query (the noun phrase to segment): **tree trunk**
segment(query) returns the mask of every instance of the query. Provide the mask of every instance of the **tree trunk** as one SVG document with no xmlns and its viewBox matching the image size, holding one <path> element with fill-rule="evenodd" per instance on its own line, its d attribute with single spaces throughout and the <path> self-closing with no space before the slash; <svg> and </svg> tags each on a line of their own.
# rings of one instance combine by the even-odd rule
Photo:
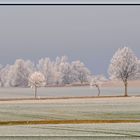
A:
<svg viewBox="0 0 140 140">
<path fill-rule="evenodd" d="M 100 96 L 100 89 L 98 85 L 96 85 L 96 86 L 98 90 L 98 96 Z"/>
<path fill-rule="evenodd" d="M 127 91 L 127 82 L 128 81 L 124 82 L 125 90 L 125 95 L 123 96 L 127 97 L 128 96 Z"/>
<path fill-rule="evenodd" d="M 37 86 L 35 86 L 35 88 L 34 95 L 36 99 L 37 96 Z"/>
</svg>

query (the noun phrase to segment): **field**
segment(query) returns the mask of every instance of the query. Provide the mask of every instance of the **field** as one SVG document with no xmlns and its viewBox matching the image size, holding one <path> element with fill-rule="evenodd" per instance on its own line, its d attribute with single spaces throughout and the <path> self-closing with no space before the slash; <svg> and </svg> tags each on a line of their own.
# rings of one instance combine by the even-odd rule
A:
<svg viewBox="0 0 140 140">
<path fill-rule="evenodd" d="M 67 97 L 73 97 L 90 96 L 97 96 L 98 93 L 97 88 L 93 87 L 86 86 L 84 87 L 53 87 L 39 88 L 37 93 L 38 97 L 45 98 Z M 34 89 L 28 88 L 0 88 L 0 99 L 11 98 L 33 98 L 34 96 Z M 112 84 L 114 86 L 110 87 L 101 87 L 101 96 L 123 96 L 124 94 L 123 84 L 122 87 L 118 86 L 115 87 L 115 83 L 114 85 Z M 131 85 L 128 89 L 128 95 L 134 96 L 136 95 L 140 95 L 140 87 L 131 87 Z"/>
<path fill-rule="evenodd" d="M 0 101 L 0 121 L 19 120 L 71 120 L 136 120 L 140 119 L 140 97 L 126 97 L 128 98 L 122 97 L 111 97 L 109 98 L 95 98 L 75 99 L 57 99 L 37 100 L 29 100 L 9 101 Z"/>
<path fill-rule="evenodd" d="M 140 97 L 109 97 L 111 98 L 105 97 L 107 98 L 96 98 L 74 99 L 64 99 L 30 100 L 6 101 L 0 101 L 0 121 L 12 121 L 16 120 L 20 121 L 39 120 L 69 120 L 112 120 L 116 121 L 117 120 L 128 120 L 128 122 L 132 120 L 136 120 L 140 121 Z M 32 136 L 39 136 L 38 139 L 46 139 L 46 136 L 58 136 L 56 137 L 48 137 L 51 139 L 64 139 L 71 138 L 71 140 L 74 135 L 73 139 L 92 139 L 91 135 L 97 138 L 95 139 L 112 139 L 111 135 L 112 136 L 119 137 L 119 139 L 133 139 L 139 139 L 135 136 L 140 136 L 140 123 L 98 123 L 93 123 L 87 124 L 88 123 L 78 124 L 53 124 L 19 125 L 0 125 L 0 136 L 7 136 L 2 138 L 6 139 L 10 138 L 9 136 L 29 136 L 25 139 L 36 139 L 37 137 Z M 72 137 L 66 137 L 70 135 Z M 18 139 L 19 137 L 14 138 Z M 106 137 L 99 137 L 104 136 Z"/>
<path fill-rule="evenodd" d="M 37 136 L 47 136 L 53 138 L 53 136 L 57 137 L 58 138 L 71 136 L 76 138 L 78 137 L 84 140 L 85 136 L 89 137 L 89 138 L 93 137 L 93 136 L 97 138 L 103 136 L 101 137 L 106 136 L 103 138 L 109 139 L 110 137 L 110 140 L 113 136 L 121 138 L 125 138 L 127 135 L 127 137 L 132 139 L 133 136 L 136 139 L 139 135 L 140 137 L 140 123 L 132 123 L 128 124 L 122 123 L 118 123 L 116 124 L 73 124 L 75 125 L 71 124 L 57 124 L 49 125 L 51 124 L 45 125 L 27 125 L 9 126 L 1 126 L 0 129 L 0 136 L 26 136 L 30 137 Z"/>
<path fill-rule="evenodd" d="M 139 139 L 140 133 L 140 96 L 122 97 L 102 97 L 98 98 L 94 97 L 80 98 L 54 99 L 48 99 L 40 100 L 42 99 L 32 100 L 10 100 L 0 101 L 0 138 L 8 140 L 12 138 L 17 139 L 51 139 L 55 140 L 62 139 L 76 139 L 80 140 L 93 139 L 94 136 L 97 139 L 102 139 L 106 140 L 110 139 L 135 139 Z M 5 95 L 9 95 L 9 98 L 12 97 L 12 93 L 14 93 L 14 97 L 18 92 L 13 92 L 17 89 L 9 89 L 9 94 L 7 91 Z M 61 88 L 59 92 L 55 89 L 54 95 L 56 95 L 51 97 L 63 97 L 59 94 L 61 90 L 64 92 L 66 89 Z M 67 92 L 75 91 L 80 92 L 81 90 L 80 88 L 73 88 Z M 29 97 L 27 94 L 23 94 L 25 99 L 26 98 L 32 97 L 30 92 Z M 44 121 L 44 124 L 35 124 L 36 120 L 39 123 Z M 87 87 L 86 88 L 82 88 L 82 93 L 86 91 Z M 95 95 L 96 90 L 94 90 L 89 88 L 90 93 L 93 90 Z M 19 91 L 19 96 L 19 98 L 23 97 Z M 4 93 L 0 95 L 1 97 L 5 97 Z M 24 92 L 30 89 L 24 89 L 23 92 Z M 0 93 L 6 89 L 1 89 Z M 32 124 L 28 123 L 33 120 Z M 81 120 L 80 124 L 76 123 Z M 3 126 L 3 122 L 8 124 L 4 125 Z M 50 88 L 48 91 L 54 90 Z M 56 121 L 58 121 L 59 124 L 56 124 Z M 110 89 L 104 88 L 108 91 Z M 44 91 L 46 89 L 39 89 Z M 137 124 L 133 122 L 138 121 Z M 18 121 L 16 123 L 12 121 Z M 128 91 L 133 91 L 132 89 Z M 46 97 L 42 95 L 41 97 Z M 113 123 L 109 121 L 114 121 Z M 111 91 L 115 89 L 111 89 Z M 45 95 L 45 91 L 43 94 Z M 137 92 L 138 91 L 136 87 Z M 70 122 L 73 121 L 73 123 Z"/>
</svg>

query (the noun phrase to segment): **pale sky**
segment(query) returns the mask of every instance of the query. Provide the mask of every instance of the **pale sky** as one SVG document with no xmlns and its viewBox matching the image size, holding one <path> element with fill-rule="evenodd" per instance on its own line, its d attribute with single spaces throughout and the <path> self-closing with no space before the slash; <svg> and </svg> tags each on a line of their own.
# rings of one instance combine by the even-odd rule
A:
<svg viewBox="0 0 140 140">
<path fill-rule="evenodd" d="M 69 57 L 70 61 L 75 60 L 81 60 L 91 70 L 93 74 L 103 74 L 107 75 L 107 70 L 111 59 L 114 53 L 119 47 L 123 47 L 125 45 L 133 49 L 133 50 L 140 59 L 140 6 L 0 6 L 0 63 L 3 65 L 8 64 L 6 63 L 13 64 L 16 58 L 30 59 L 35 62 L 42 57 L 49 57 L 53 60 L 58 56 L 66 55 Z"/>
</svg>

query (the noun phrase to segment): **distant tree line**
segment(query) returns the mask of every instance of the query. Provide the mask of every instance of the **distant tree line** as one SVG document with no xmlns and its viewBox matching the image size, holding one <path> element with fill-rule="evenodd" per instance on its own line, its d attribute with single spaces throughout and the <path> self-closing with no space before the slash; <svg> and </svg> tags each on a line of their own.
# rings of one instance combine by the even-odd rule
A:
<svg viewBox="0 0 140 140">
<path fill-rule="evenodd" d="M 42 73 L 44 75 L 45 79 L 45 86 L 50 85 L 58 85 L 56 86 L 63 85 L 78 83 L 81 84 L 85 83 L 89 83 L 91 75 L 91 73 L 89 69 L 83 63 L 78 60 L 78 61 L 69 62 L 67 56 L 63 56 L 60 58 L 61 57 L 57 57 L 55 61 L 51 61 L 50 58 L 44 58 L 40 59 L 36 65 L 32 62 L 29 60 L 17 59 L 13 65 L 6 65 L 4 68 L 1 64 L 0 69 L 0 86 L 3 87 L 28 87 L 29 85 L 29 77 L 32 73 L 37 71 Z"/>
</svg>

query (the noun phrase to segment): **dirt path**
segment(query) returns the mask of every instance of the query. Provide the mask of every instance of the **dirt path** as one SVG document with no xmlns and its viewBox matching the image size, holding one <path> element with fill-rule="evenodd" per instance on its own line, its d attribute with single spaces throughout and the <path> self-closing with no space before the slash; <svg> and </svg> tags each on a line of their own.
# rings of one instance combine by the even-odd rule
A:
<svg viewBox="0 0 140 140">
<path fill-rule="evenodd" d="M 140 120 L 33 120 L 35 121 L 28 120 L 30 121 L 26 120 L 28 121 L 0 121 L 0 125 L 25 125 L 40 124 L 86 124 L 90 123 L 88 124 L 95 123 L 140 123 Z"/>
</svg>

